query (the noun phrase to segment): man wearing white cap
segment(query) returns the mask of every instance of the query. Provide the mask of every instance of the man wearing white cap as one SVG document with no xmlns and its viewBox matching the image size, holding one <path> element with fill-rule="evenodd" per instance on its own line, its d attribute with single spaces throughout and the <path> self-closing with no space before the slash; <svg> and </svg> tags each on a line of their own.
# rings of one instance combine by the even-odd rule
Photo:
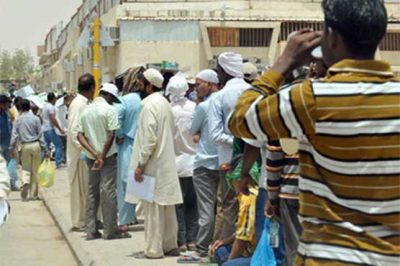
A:
<svg viewBox="0 0 400 266">
<path fill-rule="evenodd" d="M 188 83 L 183 75 L 178 74 L 170 79 L 166 89 L 168 93 L 175 122 L 175 130 L 174 138 L 175 156 L 177 170 L 183 199 L 183 204 L 176 205 L 176 211 L 178 222 L 178 243 L 180 251 L 192 250 L 196 249 L 195 241 L 198 228 L 198 215 L 196 201 L 196 195 L 193 184 L 193 168 L 196 146 L 189 131 L 190 123 L 196 104 L 192 101 L 185 97 L 189 87 Z"/>
<path fill-rule="evenodd" d="M 216 72 L 210 69 L 206 69 L 198 73 L 196 77 L 196 83 L 197 101 L 200 102 L 196 108 L 193 115 L 190 129 L 190 133 L 196 138 L 200 136 L 196 150 L 196 154 L 194 162 L 194 169 L 193 180 L 194 186 L 197 196 L 197 205 L 199 218 L 198 221 L 199 227 L 196 239 L 197 252 L 199 256 L 206 256 L 208 252 L 208 247 L 212 240 L 212 235 L 214 230 L 215 216 L 215 207 L 217 199 L 217 191 L 219 179 L 218 151 L 216 147 L 212 142 L 209 132 L 207 110 L 208 112 L 210 101 L 210 97 L 213 93 L 218 91 L 219 78 Z M 198 259 L 198 256 L 193 257 Z"/>
<path fill-rule="evenodd" d="M 102 234 L 98 231 L 97 216 L 97 212 L 101 197 L 103 218 L 104 224 L 104 239 L 112 239 L 129 237 L 129 234 L 123 234 L 119 231 L 117 223 L 117 205 L 116 190 L 117 168 L 116 146 L 114 141 L 115 133 L 119 126 L 116 108 L 112 104 L 115 102 L 120 102 L 118 98 L 118 90 L 116 86 L 112 84 L 103 84 L 100 90 L 99 97 L 95 98 L 92 104 L 87 107 L 83 112 L 80 118 L 78 126 L 78 139 L 80 143 L 85 150 L 88 157 L 87 164 L 90 169 L 86 208 L 86 239 L 89 240 L 100 238 Z"/>
<path fill-rule="evenodd" d="M 214 239 L 218 239 L 225 238 L 232 235 L 235 230 L 235 224 L 238 211 L 238 206 L 235 197 L 235 192 L 229 188 L 225 179 L 225 175 L 230 169 L 230 162 L 232 158 L 232 151 L 233 137 L 226 126 L 227 119 L 237 100 L 243 91 L 252 86 L 244 81 L 242 69 L 243 65 L 242 55 L 231 52 L 227 52 L 222 54 L 218 57 L 217 70 L 220 85 L 224 87 L 218 92 L 214 94 L 210 101 L 210 107 L 208 112 L 209 118 L 209 129 L 212 142 L 217 146 L 218 150 L 220 176 L 219 193 L 221 196 L 221 207 L 219 210 L 220 213 L 217 218 L 216 225 L 216 230 L 217 234 L 214 234 Z M 222 222 L 220 219 L 221 215 L 223 218 Z"/>
<path fill-rule="evenodd" d="M 147 175 L 156 178 L 153 200 L 152 202 L 143 201 L 144 215 L 144 223 L 146 247 L 144 251 L 134 254 L 134 258 L 161 258 L 165 255 L 179 255 L 177 243 L 178 224 L 174 205 L 182 203 L 182 199 L 175 161 L 174 140 L 174 119 L 170 105 L 160 92 L 164 79 L 160 72 L 154 69 L 147 69 L 139 78 L 140 82 L 143 83 L 140 89 L 140 94 L 142 98 L 142 110 L 139 116 L 138 124 L 133 151 L 131 167 L 135 172 L 135 181 L 142 182 Z M 127 197 L 126 200 L 131 203 L 137 203 L 137 199 Z"/>
<path fill-rule="evenodd" d="M 257 67 L 253 64 L 249 62 L 247 62 L 243 64 L 242 71 L 243 72 L 245 81 L 249 83 L 250 84 L 256 79 L 258 78 L 258 72 Z"/>
</svg>

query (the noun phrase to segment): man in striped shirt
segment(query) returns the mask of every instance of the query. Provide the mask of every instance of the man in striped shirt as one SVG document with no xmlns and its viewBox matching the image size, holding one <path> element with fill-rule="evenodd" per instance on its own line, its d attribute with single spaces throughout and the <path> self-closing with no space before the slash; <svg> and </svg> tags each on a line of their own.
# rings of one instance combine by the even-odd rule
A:
<svg viewBox="0 0 400 266">
<path fill-rule="evenodd" d="M 322 4 L 325 16 L 324 33 L 302 30 L 289 41 L 285 50 L 269 72 L 264 74 L 259 81 L 253 83 L 254 87 L 243 93 L 228 121 L 230 130 L 235 136 L 262 140 L 292 137 L 299 139 L 300 182 L 300 217 L 304 230 L 301 237 L 296 264 L 304 265 L 400 265 L 400 82 L 395 79 L 388 63 L 374 60 L 375 51 L 386 31 L 387 15 L 384 5 L 378 0 L 324 0 Z M 312 49 L 321 44 L 324 62 L 329 69 L 325 78 L 318 81 L 307 81 L 278 91 L 287 73 L 307 60 Z"/>
<path fill-rule="evenodd" d="M 265 209 L 265 215 L 269 217 L 274 217 L 279 216 L 283 227 L 285 251 L 285 265 L 294 265 L 294 261 L 297 253 L 297 249 L 299 244 L 299 240 L 302 228 L 298 218 L 299 202 L 299 195 L 298 180 L 299 176 L 298 153 L 284 148 L 285 146 L 281 147 L 280 141 L 277 140 L 269 140 L 267 146 L 266 164 L 267 176 L 267 180 L 268 200 Z M 288 141 L 286 138 L 281 141 Z"/>
</svg>

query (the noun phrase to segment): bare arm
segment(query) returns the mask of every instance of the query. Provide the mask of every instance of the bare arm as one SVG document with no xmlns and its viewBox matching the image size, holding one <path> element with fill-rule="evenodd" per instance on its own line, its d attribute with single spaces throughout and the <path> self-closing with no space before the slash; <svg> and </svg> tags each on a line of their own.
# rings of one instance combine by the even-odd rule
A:
<svg viewBox="0 0 400 266">
<path fill-rule="evenodd" d="M 259 158 L 260 154 L 260 148 L 247 144 L 246 144 L 244 148 L 243 157 L 243 165 L 241 173 L 241 178 L 240 182 L 237 187 L 236 185 L 235 188 L 237 193 L 243 193 L 247 195 L 249 194 L 248 188 L 254 185 L 254 182 L 252 178 L 249 174 L 250 170 L 254 163 Z"/>
<path fill-rule="evenodd" d="M 232 246 L 232 249 L 229 256 L 229 260 L 231 260 L 237 258 L 241 256 L 245 250 L 248 244 L 248 242 L 243 240 L 235 239 L 235 240 Z"/>
<path fill-rule="evenodd" d="M 78 132 L 78 140 L 79 142 L 85 150 L 87 150 L 94 158 L 98 159 L 100 156 L 93 148 L 89 143 L 87 139 L 83 133 L 82 132 Z"/>
<path fill-rule="evenodd" d="M 50 120 L 53 126 L 57 128 L 61 133 L 64 133 L 64 131 L 59 124 L 56 118 L 56 113 L 51 113 L 49 114 Z"/>
<path fill-rule="evenodd" d="M 106 158 L 107 154 L 111 147 L 113 143 L 115 135 L 115 131 L 111 131 L 109 132 L 108 133 L 107 138 L 105 143 L 103 147 L 103 152 L 102 150 L 101 158 L 104 160 Z"/>
</svg>

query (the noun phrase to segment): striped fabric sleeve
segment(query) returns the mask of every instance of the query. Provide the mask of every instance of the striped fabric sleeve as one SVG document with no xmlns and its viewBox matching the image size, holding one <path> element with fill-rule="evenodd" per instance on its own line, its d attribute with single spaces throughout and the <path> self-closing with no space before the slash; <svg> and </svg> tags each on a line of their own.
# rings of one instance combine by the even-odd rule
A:
<svg viewBox="0 0 400 266">
<path fill-rule="evenodd" d="M 252 138 L 260 140 L 276 139 L 283 138 L 294 138 L 311 134 L 315 134 L 314 123 L 315 125 L 315 100 L 312 93 L 312 88 L 310 82 L 308 81 L 284 88 L 277 93 L 269 95 L 270 93 L 277 90 L 282 82 L 282 76 L 272 70 L 264 74 L 260 81 L 255 82 L 253 85 L 258 87 L 247 90 L 240 97 L 228 121 L 229 128 L 233 135 L 243 138 Z"/>
<path fill-rule="evenodd" d="M 279 141 L 268 141 L 267 148 L 267 161 L 266 165 L 267 173 L 267 184 L 268 198 L 275 206 L 278 202 L 278 197 L 280 192 L 281 178 L 282 172 L 284 165 L 285 154 L 279 144 Z"/>
</svg>

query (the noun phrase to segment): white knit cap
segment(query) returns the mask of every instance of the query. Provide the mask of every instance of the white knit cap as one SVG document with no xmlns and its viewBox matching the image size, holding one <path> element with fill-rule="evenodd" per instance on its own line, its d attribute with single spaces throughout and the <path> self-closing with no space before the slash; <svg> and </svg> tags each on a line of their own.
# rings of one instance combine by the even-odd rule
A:
<svg viewBox="0 0 400 266">
<path fill-rule="evenodd" d="M 188 91 L 189 87 L 187 81 L 183 76 L 179 75 L 175 76 L 174 76 L 170 79 L 166 88 L 167 93 L 170 97 L 169 98 L 172 102 L 176 102 L 184 98 L 187 91 Z"/>
<path fill-rule="evenodd" d="M 247 63 L 244 63 L 242 69 L 244 76 L 245 79 L 252 80 L 256 79 L 258 75 L 258 71 L 256 67 L 256 66 L 249 62 L 245 62 Z"/>
<path fill-rule="evenodd" d="M 150 68 L 143 72 L 143 74 L 144 76 L 149 83 L 158 88 L 161 89 L 164 81 L 164 77 L 162 75 L 158 70 L 151 68 Z"/>
<path fill-rule="evenodd" d="M 241 55 L 233 52 L 226 52 L 221 54 L 220 54 L 218 58 L 218 63 L 223 69 L 226 73 L 236 78 L 243 78 L 243 74 L 242 70 L 243 60 Z"/>
<path fill-rule="evenodd" d="M 206 69 L 201 71 L 197 74 L 196 78 L 200 79 L 206 82 L 214 83 L 215 84 L 219 84 L 219 81 L 217 73 L 213 70 L 209 69 Z"/>
<path fill-rule="evenodd" d="M 104 91 L 114 96 L 117 102 L 120 102 L 120 100 L 118 96 L 118 88 L 113 84 L 109 83 L 105 83 L 101 85 L 100 91 Z"/>
</svg>

